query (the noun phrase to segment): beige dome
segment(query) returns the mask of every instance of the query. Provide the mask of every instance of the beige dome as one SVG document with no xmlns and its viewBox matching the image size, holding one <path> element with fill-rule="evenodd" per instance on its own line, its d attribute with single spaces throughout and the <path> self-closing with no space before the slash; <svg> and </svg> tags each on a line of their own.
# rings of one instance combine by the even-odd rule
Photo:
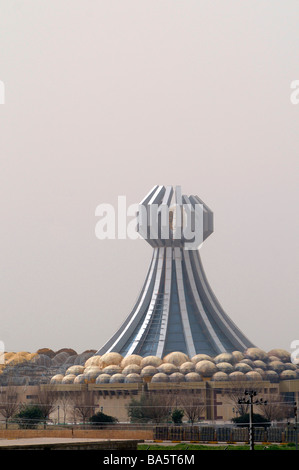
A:
<svg viewBox="0 0 299 470">
<path fill-rule="evenodd" d="M 97 384 L 101 384 L 108 383 L 110 382 L 111 376 L 108 374 L 100 374 L 96 379 L 95 383 Z"/>
<path fill-rule="evenodd" d="M 245 374 L 245 375 L 248 380 L 257 381 L 262 381 L 263 379 L 263 377 L 256 371 L 250 371 Z"/>
<path fill-rule="evenodd" d="M 267 369 L 267 365 L 264 361 L 260 360 L 255 360 L 254 362 L 253 360 L 253 365 L 255 368 L 259 368 L 265 370 Z"/>
<path fill-rule="evenodd" d="M 255 360 L 265 360 L 267 357 L 267 353 L 261 349 L 259 348 L 251 347 L 253 348 L 248 348 L 244 353 L 245 357 L 250 359 L 254 361 Z"/>
<path fill-rule="evenodd" d="M 110 383 L 120 383 L 124 382 L 125 377 L 124 376 L 124 375 L 120 373 L 115 373 L 117 374 L 112 375 L 110 379 Z"/>
<path fill-rule="evenodd" d="M 85 379 L 88 381 L 92 381 L 96 379 L 101 372 L 102 371 L 100 367 L 98 366 L 91 366 L 86 368 L 85 367 L 84 373 Z"/>
<path fill-rule="evenodd" d="M 240 363 L 244 363 L 247 364 L 252 368 L 254 368 L 254 361 L 248 358 L 246 358 L 241 361 L 240 362 Z"/>
<path fill-rule="evenodd" d="M 9 359 L 13 357 L 13 355 L 14 357 L 16 353 L 14 352 L 5 352 L 4 355 L 5 362 L 9 361 Z"/>
<path fill-rule="evenodd" d="M 154 375 L 158 373 L 158 369 L 156 367 L 152 366 L 145 366 L 141 371 L 140 375 L 144 378 L 150 378 L 154 376 Z"/>
<path fill-rule="evenodd" d="M 128 365 L 123 369 L 122 373 L 125 375 L 131 374 L 134 373 L 140 374 L 142 369 L 141 369 L 140 365 L 133 363 Z"/>
<path fill-rule="evenodd" d="M 64 377 L 62 374 L 57 374 L 53 376 L 50 381 L 51 384 L 58 384 L 62 383 L 62 381 Z"/>
<path fill-rule="evenodd" d="M 76 375 L 74 380 L 74 384 L 80 384 L 85 383 L 86 379 L 85 380 L 85 375 L 83 374 L 78 374 L 80 375 Z"/>
<path fill-rule="evenodd" d="M 195 372 L 190 372 L 185 375 L 185 381 L 190 382 L 198 382 L 202 381 L 202 379 L 201 375 Z"/>
<path fill-rule="evenodd" d="M 244 374 L 248 372 L 252 371 L 252 367 L 249 364 L 241 362 L 236 364 L 235 365 L 235 371 L 239 371 L 244 373 Z"/>
<path fill-rule="evenodd" d="M 76 376 L 73 374 L 69 374 L 65 376 L 64 376 L 61 383 L 64 384 L 70 384 L 74 383 L 74 380 Z"/>
<path fill-rule="evenodd" d="M 122 371 L 121 367 L 118 365 L 111 365 L 104 367 L 102 370 L 102 372 L 106 374 L 113 375 L 119 373 L 123 372 Z"/>
<path fill-rule="evenodd" d="M 202 376 L 205 377 L 212 377 L 212 375 L 218 371 L 218 370 L 215 364 L 209 360 L 202 360 L 198 362 L 197 361 L 195 370 Z"/>
<path fill-rule="evenodd" d="M 268 363 L 271 362 L 275 361 L 280 360 L 277 356 L 269 356 L 268 359 Z"/>
<path fill-rule="evenodd" d="M 169 375 L 161 372 L 156 374 L 152 377 L 152 383 L 162 383 L 169 382 Z"/>
<path fill-rule="evenodd" d="M 245 381 L 246 379 L 245 374 L 243 372 L 239 371 L 235 371 L 228 375 L 229 380 L 238 382 L 239 381 Z"/>
<path fill-rule="evenodd" d="M 231 353 L 233 358 L 234 363 L 237 363 L 244 359 L 244 354 L 242 352 L 238 351 L 234 351 Z"/>
<path fill-rule="evenodd" d="M 278 373 L 272 370 L 266 370 L 265 373 L 265 380 L 267 380 L 273 383 L 275 383 L 279 382 L 279 377 Z"/>
<path fill-rule="evenodd" d="M 275 372 L 280 373 L 285 369 L 285 366 L 283 362 L 278 360 L 274 361 L 269 362 L 268 367 L 270 370 L 274 370 Z"/>
<path fill-rule="evenodd" d="M 287 351 L 283 349 L 273 349 L 268 352 L 268 357 L 273 356 L 277 357 L 277 358 L 283 362 L 290 362 L 290 353 Z"/>
<path fill-rule="evenodd" d="M 27 360 L 30 361 L 31 361 L 39 355 L 36 353 L 29 353 L 27 357 Z"/>
<path fill-rule="evenodd" d="M 169 375 L 173 373 L 178 372 L 178 367 L 173 364 L 169 363 L 163 363 L 158 367 L 158 371 Z"/>
<path fill-rule="evenodd" d="M 185 354 L 181 352 L 174 352 L 170 353 L 163 358 L 163 362 L 172 364 L 178 367 L 182 365 L 185 362 L 189 361 L 189 357 Z"/>
<path fill-rule="evenodd" d="M 291 370 L 285 370 L 281 372 L 279 377 L 280 377 L 281 380 L 292 380 L 297 378 L 297 375 L 295 371 Z"/>
<path fill-rule="evenodd" d="M 232 373 L 234 370 L 234 368 L 232 364 L 228 362 L 218 362 L 220 363 L 216 363 L 216 366 L 219 371 L 227 374 Z"/>
<path fill-rule="evenodd" d="M 174 373 L 170 374 L 169 378 L 170 382 L 176 383 L 180 382 L 184 382 L 185 380 L 185 375 L 179 372 Z"/>
<path fill-rule="evenodd" d="M 72 365 L 74 366 L 71 366 L 66 370 L 65 375 L 67 375 L 72 374 L 77 376 L 78 375 L 83 373 L 85 368 L 83 367 L 85 366 L 76 365 Z"/>
<path fill-rule="evenodd" d="M 197 354 L 191 358 L 191 362 L 198 363 L 200 361 L 204 361 L 202 360 L 214 362 L 213 358 L 211 356 L 204 354 Z"/>
<path fill-rule="evenodd" d="M 9 365 L 13 365 L 20 364 L 24 362 L 26 362 L 26 357 L 21 353 L 15 353 L 6 360 L 7 364 Z"/>
<path fill-rule="evenodd" d="M 148 366 L 152 366 L 157 367 L 163 363 L 162 359 L 156 356 L 147 356 L 143 358 L 140 364 L 140 365 L 142 368 Z"/>
<path fill-rule="evenodd" d="M 138 365 L 139 367 L 141 364 L 142 358 L 140 355 L 136 355 L 134 354 L 126 357 L 122 360 L 120 365 L 123 369 L 128 366 L 134 364 Z"/>
<path fill-rule="evenodd" d="M 179 372 L 183 373 L 184 374 L 185 374 L 196 371 L 195 370 L 195 363 L 194 363 L 190 361 L 183 363 L 179 368 Z"/>
<path fill-rule="evenodd" d="M 254 371 L 258 372 L 261 376 L 263 379 L 263 380 L 266 379 L 266 371 L 264 369 L 260 368 L 255 368 Z"/>
<path fill-rule="evenodd" d="M 100 363 L 100 367 L 105 368 L 106 366 L 113 365 L 120 365 L 123 359 L 123 355 L 122 357 L 119 353 L 113 352 L 108 352 L 110 353 L 105 353 L 102 357 L 101 355 Z"/>
<path fill-rule="evenodd" d="M 228 379 L 228 374 L 224 372 L 220 371 L 213 374 L 212 379 L 214 381 L 227 381 Z"/>
<path fill-rule="evenodd" d="M 285 363 L 284 364 L 286 370 L 291 370 L 296 371 L 297 369 L 297 368 L 296 364 L 290 362 L 290 363 L 287 362 Z"/>
<path fill-rule="evenodd" d="M 220 354 L 214 358 L 214 360 L 215 364 L 220 363 L 231 363 L 231 365 L 234 361 L 234 358 L 232 354 L 230 353 L 222 353 Z"/>
<path fill-rule="evenodd" d="M 124 381 L 126 383 L 142 383 L 142 378 L 139 374 L 133 373 L 132 373 L 125 376 Z"/>
<path fill-rule="evenodd" d="M 84 365 L 85 367 L 96 366 L 100 366 L 100 364 L 101 356 L 97 355 L 93 356 L 92 356 L 88 359 L 86 361 Z"/>
</svg>

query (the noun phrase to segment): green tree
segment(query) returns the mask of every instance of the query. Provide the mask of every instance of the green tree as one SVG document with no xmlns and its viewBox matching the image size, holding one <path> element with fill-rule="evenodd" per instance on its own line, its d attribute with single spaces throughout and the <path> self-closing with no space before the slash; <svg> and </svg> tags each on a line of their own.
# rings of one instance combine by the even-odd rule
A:
<svg viewBox="0 0 299 470">
<path fill-rule="evenodd" d="M 37 405 L 22 405 L 20 412 L 15 415 L 16 421 L 21 429 L 33 429 L 37 427 L 39 423 L 44 421 L 44 415 L 43 411 L 41 407 Z"/>
<path fill-rule="evenodd" d="M 184 411 L 180 409 L 174 409 L 171 416 L 173 423 L 177 424 L 181 424 L 182 423 L 182 419 L 184 415 Z"/>
<path fill-rule="evenodd" d="M 112 424 L 118 422 L 118 421 L 115 417 L 108 415 L 105 414 L 101 412 L 97 412 L 97 413 L 90 417 L 89 422 L 94 425 L 100 425 L 110 423 Z"/>
<path fill-rule="evenodd" d="M 236 423 L 239 426 L 247 427 L 249 426 L 250 418 L 248 413 L 242 415 L 232 419 L 232 422 Z M 257 413 L 253 413 L 253 425 L 271 426 L 270 425 L 270 424 L 265 418 L 265 417 L 260 414 Z"/>
</svg>

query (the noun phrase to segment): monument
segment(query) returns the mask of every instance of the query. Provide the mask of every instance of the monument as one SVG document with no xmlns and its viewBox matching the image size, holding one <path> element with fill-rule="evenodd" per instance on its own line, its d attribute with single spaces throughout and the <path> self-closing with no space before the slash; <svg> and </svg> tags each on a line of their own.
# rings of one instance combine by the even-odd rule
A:
<svg viewBox="0 0 299 470">
<path fill-rule="evenodd" d="M 117 352 L 123 356 L 137 354 L 144 357 L 150 355 L 163 357 L 172 352 L 179 351 L 190 357 L 200 354 L 206 354 L 212 357 L 224 352 L 242 351 L 254 346 L 240 330 L 222 308 L 211 288 L 206 277 L 199 252 L 200 245 L 213 233 L 213 213 L 199 197 L 182 195 L 180 186 L 155 186 L 140 203 L 137 216 L 139 233 L 153 248 L 152 258 L 144 284 L 134 307 L 121 326 L 102 348 L 97 351 L 97 356 L 110 352 Z"/>
</svg>

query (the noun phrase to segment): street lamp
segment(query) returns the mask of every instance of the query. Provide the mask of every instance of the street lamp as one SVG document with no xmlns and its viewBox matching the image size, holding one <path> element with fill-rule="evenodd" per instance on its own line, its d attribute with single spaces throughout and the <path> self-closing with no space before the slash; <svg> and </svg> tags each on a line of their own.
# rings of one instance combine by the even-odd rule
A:
<svg viewBox="0 0 299 470">
<path fill-rule="evenodd" d="M 254 397 L 258 394 L 255 390 L 246 390 L 244 394 L 250 398 L 246 400 L 245 398 L 237 400 L 239 404 L 247 404 L 250 406 L 249 419 L 249 432 L 250 450 L 254 450 L 254 439 L 253 418 L 253 405 L 262 405 L 262 404 L 266 405 L 267 401 L 262 399 L 258 399 L 254 401 Z"/>
</svg>

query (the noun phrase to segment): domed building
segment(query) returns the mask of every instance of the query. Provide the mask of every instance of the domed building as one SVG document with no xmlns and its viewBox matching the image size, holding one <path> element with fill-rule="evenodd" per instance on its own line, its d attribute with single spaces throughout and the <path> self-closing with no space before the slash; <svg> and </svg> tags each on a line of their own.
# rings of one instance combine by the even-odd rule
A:
<svg viewBox="0 0 299 470">
<path fill-rule="evenodd" d="M 56 352 L 45 347 L 34 354 L 25 352 L 5 354 L 6 365 L 0 369 L 0 385 L 7 385 L 13 374 L 17 383 L 31 384 L 30 371 L 34 369 L 38 387 L 42 384 L 44 390 L 55 390 L 58 394 L 72 396 L 87 392 L 92 395 L 95 407 L 123 421 L 128 422 L 127 405 L 132 398 L 136 399 L 146 393 L 152 395 L 157 403 L 163 394 L 176 397 L 178 407 L 183 396 L 192 399 L 200 396 L 204 402 L 203 420 L 230 420 L 232 416 L 231 391 L 240 393 L 249 387 L 255 387 L 264 394 L 277 395 L 299 402 L 299 366 L 292 363 L 290 353 L 281 349 L 273 349 L 267 352 L 254 345 L 237 326 L 221 306 L 207 280 L 198 248 L 213 232 L 214 217 L 210 208 L 197 196 L 182 195 L 180 187 L 165 186 L 155 186 L 139 204 L 138 233 L 153 247 L 152 257 L 146 278 L 135 305 L 120 327 L 100 349 L 87 351 L 80 354 L 66 348 Z"/>
</svg>

